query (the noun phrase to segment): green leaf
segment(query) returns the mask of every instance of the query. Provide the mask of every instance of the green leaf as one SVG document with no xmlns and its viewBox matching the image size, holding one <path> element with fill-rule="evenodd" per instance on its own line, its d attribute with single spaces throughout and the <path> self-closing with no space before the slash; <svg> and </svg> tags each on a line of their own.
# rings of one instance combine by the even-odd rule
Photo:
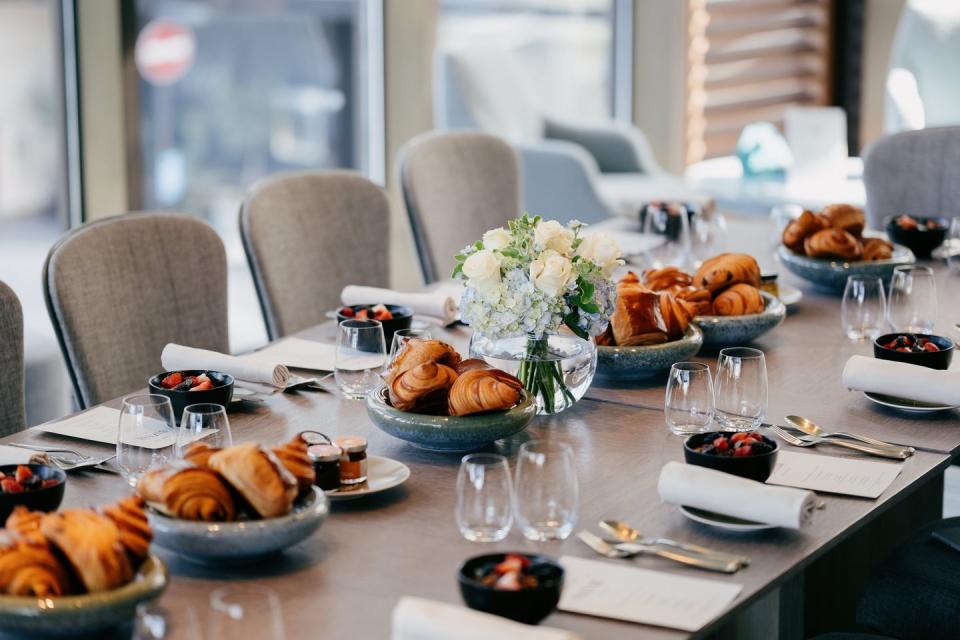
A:
<svg viewBox="0 0 960 640">
<path fill-rule="evenodd" d="M 474 246 L 478 251 L 483 249 L 483 244 L 482 240 L 477 240 Z"/>
<path fill-rule="evenodd" d="M 463 263 L 459 261 L 456 265 L 454 269 L 451 278 L 455 278 L 462 272 L 463 268 Z"/>
<path fill-rule="evenodd" d="M 592 300 L 593 296 L 595 292 L 595 286 L 589 281 L 582 278 L 578 278 L 578 283 L 581 290 L 581 300 L 588 301 Z"/>
<path fill-rule="evenodd" d="M 600 309 L 598 305 L 594 303 L 581 303 L 578 307 L 588 313 L 599 313 Z"/>
</svg>

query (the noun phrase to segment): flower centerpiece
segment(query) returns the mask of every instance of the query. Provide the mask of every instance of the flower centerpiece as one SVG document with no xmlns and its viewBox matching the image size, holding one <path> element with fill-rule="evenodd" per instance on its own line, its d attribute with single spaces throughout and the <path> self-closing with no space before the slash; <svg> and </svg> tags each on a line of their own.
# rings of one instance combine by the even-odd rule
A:
<svg viewBox="0 0 960 640">
<path fill-rule="evenodd" d="M 613 239 L 603 233 L 580 234 L 585 225 L 574 220 L 566 225 L 525 214 L 502 228 L 492 229 L 457 255 L 453 276 L 467 285 L 460 306 L 462 321 L 475 329 L 470 354 L 486 359 L 500 368 L 510 368 L 509 361 L 515 361 L 514 371 L 529 392 L 536 396 L 542 413 L 557 413 L 569 407 L 585 393 L 596 367 L 596 352 L 591 338 L 604 332 L 615 308 L 616 288 L 612 276 L 614 269 L 623 263 L 618 245 Z"/>
</svg>

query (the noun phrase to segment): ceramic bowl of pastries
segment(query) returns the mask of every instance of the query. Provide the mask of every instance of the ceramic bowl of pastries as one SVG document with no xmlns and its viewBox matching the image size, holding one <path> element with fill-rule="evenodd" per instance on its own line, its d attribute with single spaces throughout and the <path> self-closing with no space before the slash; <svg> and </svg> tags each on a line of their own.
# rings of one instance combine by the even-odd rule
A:
<svg viewBox="0 0 960 640">
<path fill-rule="evenodd" d="M 62 636 L 106 637 L 109 630 L 132 622 L 137 605 L 158 597 L 168 585 L 168 575 L 164 564 L 149 552 L 152 535 L 142 500 L 134 495 L 111 505 L 94 509 L 71 508 L 45 514 L 19 505 L 11 514 L 0 532 L 0 629 L 17 637 Z"/>
<path fill-rule="evenodd" d="M 378 428 L 421 449 L 444 452 L 463 452 L 481 448 L 497 440 L 509 437 L 525 429 L 536 414 L 536 403 L 524 389 L 519 379 L 478 359 L 463 359 L 453 347 L 439 340 L 412 339 L 405 344 L 384 375 L 385 386 L 367 396 L 367 409 L 369 417 Z"/>
<path fill-rule="evenodd" d="M 646 276 L 657 269 L 645 272 L 643 282 L 634 272 L 628 272 L 617 284 L 617 303 L 607 331 L 597 338 L 598 378 L 637 378 L 650 376 L 669 368 L 673 364 L 693 357 L 700 349 L 704 341 L 703 333 L 693 321 L 698 309 L 696 301 L 680 297 L 688 293 L 666 287 L 653 291 Z M 675 268 L 667 268 L 674 272 L 681 273 Z"/>
<path fill-rule="evenodd" d="M 842 292 L 850 275 L 874 276 L 887 280 L 896 266 L 915 262 L 915 255 L 906 247 L 892 243 L 883 238 L 864 235 L 865 218 L 862 210 L 847 204 L 832 204 L 817 213 L 805 211 L 785 227 L 778 253 L 780 260 L 789 271 L 821 287 Z"/>
<path fill-rule="evenodd" d="M 683 304 L 692 317 L 690 321 L 702 331 L 704 347 L 717 348 L 747 344 L 779 325 L 786 316 L 786 307 L 779 299 L 761 290 L 761 272 L 758 262 L 748 254 L 724 253 L 705 260 L 693 275 L 672 266 L 645 271 L 642 283 L 655 292 L 671 294 Z"/>
<path fill-rule="evenodd" d="M 329 504 L 322 491 L 313 485 L 315 479 L 313 465 L 307 451 L 308 444 L 299 434 L 288 442 L 269 449 L 253 441 L 220 449 L 198 440 L 185 448 L 182 462 L 149 470 L 138 483 L 137 490 L 148 506 L 148 514 L 156 545 L 174 552 L 188 560 L 203 563 L 249 563 L 297 544 L 318 529 L 328 514 Z"/>
</svg>

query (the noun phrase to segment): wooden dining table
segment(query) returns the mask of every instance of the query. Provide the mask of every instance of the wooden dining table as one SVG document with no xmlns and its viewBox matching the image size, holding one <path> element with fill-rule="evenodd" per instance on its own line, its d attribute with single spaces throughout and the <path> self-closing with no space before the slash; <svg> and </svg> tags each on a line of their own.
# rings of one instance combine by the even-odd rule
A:
<svg viewBox="0 0 960 640">
<path fill-rule="evenodd" d="M 800 287 L 804 297 L 782 325 L 755 341 L 766 354 L 769 383 L 768 421 L 777 423 L 787 414 L 800 414 L 831 430 L 847 430 L 917 447 L 916 454 L 900 464 L 901 474 L 877 500 L 822 494 L 825 508 L 816 512 L 812 524 L 800 530 L 777 529 L 748 534 L 723 533 L 686 519 L 675 506 L 661 503 L 655 484 L 665 462 L 683 459 L 681 438 L 668 432 L 663 417 L 664 375 L 613 383 L 597 379 L 581 401 L 559 415 L 536 418 L 524 432 L 490 446 L 512 459 L 522 443 L 535 438 L 568 443 L 575 453 L 580 492 L 578 528 L 596 530 L 599 519 L 625 519 L 649 536 L 673 538 L 751 557 L 750 565 L 734 575 L 710 574 L 653 557 L 617 561 L 652 570 L 742 584 L 739 596 L 723 613 L 694 633 L 561 612 L 554 613 L 541 624 L 572 630 L 586 639 L 669 639 L 714 637 L 805 638 L 817 632 L 851 626 L 858 590 L 884 557 L 919 527 L 941 515 L 944 471 L 960 450 L 960 423 L 956 410 L 918 416 L 881 408 L 841 384 L 840 373 L 849 355 L 870 353 L 870 345 L 849 343 L 841 331 L 839 296 L 821 291 L 781 270 L 781 282 Z M 379 431 L 367 416 L 365 401 L 344 399 L 331 386 L 328 391 L 278 393 L 231 407 L 230 422 L 234 441 L 280 442 L 307 428 L 331 435 L 356 434 L 368 437 L 370 454 L 397 459 L 410 467 L 412 474 L 404 485 L 368 498 L 333 503 L 329 518 L 313 536 L 274 558 L 249 566 L 204 566 L 189 562 L 162 548 L 153 550 L 168 566 L 172 579 L 159 604 L 169 612 L 175 638 L 191 638 L 190 620 L 204 627 L 211 589 L 240 581 L 279 594 L 287 638 L 389 638 L 393 606 L 405 594 L 460 604 L 456 575 L 459 565 L 469 557 L 494 550 L 518 550 L 558 556 L 598 557 L 574 536 L 562 542 L 527 542 L 516 529 L 501 543 L 477 544 L 461 538 L 455 521 L 456 477 L 461 455 L 426 452 Z M 70 474 L 64 506 L 100 505 L 116 500 L 131 491 L 118 475 L 92 471 Z M 757 256 L 767 271 L 776 268 L 764 221 L 742 220 L 732 224 L 728 244 Z M 939 333 L 953 336 L 954 321 L 960 318 L 960 279 L 936 264 L 940 295 Z M 66 440 L 33 429 L 1 440 L 62 445 Z M 467 327 L 431 330 L 465 350 L 470 335 Z M 334 341 L 335 327 L 327 322 L 297 334 L 305 339 Z M 76 449 L 99 453 L 110 451 L 106 446 L 71 440 Z M 843 450 L 818 445 L 820 454 L 851 455 Z M 696 360 L 714 363 L 717 354 L 703 351 Z"/>
</svg>

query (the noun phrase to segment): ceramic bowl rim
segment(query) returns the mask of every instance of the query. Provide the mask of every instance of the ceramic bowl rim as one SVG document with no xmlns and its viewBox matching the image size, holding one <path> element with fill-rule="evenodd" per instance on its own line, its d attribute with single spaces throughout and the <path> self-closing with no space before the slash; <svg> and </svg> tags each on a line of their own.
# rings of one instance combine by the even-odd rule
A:
<svg viewBox="0 0 960 640">
<path fill-rule="evenodd" d="M 535 398 L 524 389 L 521 389 L 521 398 L 519 402 L 509 409 L 461 416 L 451 416 L 424 414 L 402 411 L 389 404 L 386 398 L 387 387 L 383 386 L 368 393 L 367 398 L 367 404 L 369 408 L 384 412 L 393 417 L 403 416 L 407 423 L 416 423 L 435 426 L 441 424 L 446 428 L 464 428 L 473 427 L 478 422 L 492 416 L 522 416 L 532 407 L 536 407 Z"/>
<path fill-rule="evenodd" d="M 670 351 L 684 345 L 702 345 L 704 338 L 702 329 L 694 322 L 690 322 L 686 332 L 682 337 L 675 340 L 657 344 L 649 345 L 632 345 L 628 346 L 610 345 L 595 345 L 598 355 L 610 356 L 616 354 L 625 353 L 629 354 L 644 353 L 655 353 L 665 351 Z"/>
<path fill-rule="evenodd" d="M 779 245 L 778 254 L 785 262 L 800 265 L 811 268 L 829 269 L 835 271 L 846 271 L 866 265 L 879 267 L 890 266 L 897 266 L 916 262 L 916 256 L 910 248 L 902 244 L 890 242 L 893 246 L 893 254 L 890 259 L 867 261 L 863 260 L 857 261 L 847 261 L 830 258 L 816 258 L 804 255 L 796 254 L 784 245 Z"/>
<path fill-rule="evenodd" d="M 760 295 L 765 302 L 764 309 L 762 312 L 754 314 L 734 315 L 729 316 L 709 315 L 699 315 L 694 317 L 692 321 L 699 325 L 718 326 L 726 325 L 728 326 L 747 323 L 759 319 L 772 319 L 786 316 L 786 307 L 780 299 L 765 291 L 759 291 Z"/>
</svg>

